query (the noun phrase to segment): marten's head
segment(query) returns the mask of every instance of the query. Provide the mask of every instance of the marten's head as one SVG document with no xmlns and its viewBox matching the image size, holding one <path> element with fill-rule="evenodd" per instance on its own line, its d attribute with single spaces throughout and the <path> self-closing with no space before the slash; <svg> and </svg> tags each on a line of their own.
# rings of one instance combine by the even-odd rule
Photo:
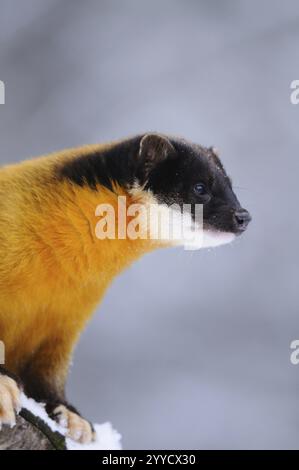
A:
<svg viewBox="0 0 299 470">
<path fill-rule="evenodd" d="M 87 185 L 95 190 L 99 190 L 100 184 L 114 191 L 115 183 L 130 192 L 138 190 L 141 194 L 151 195 L 151 200 L 166 209 L 175 206 L 191 205 L 191 211 L 193 219 L 195 218 L 195 206 L 200 204 L 203 209 L 203 237 L 201 241 L 201 247 L 214 246 L 229 242 L 245 231 L 251 219 L 250 214 L 240 204 L 232 188 L 232 184 L 214 148 L 207 148 L 180 139 L 157 134 L 146 134 L 112 144 L 70 161 L 64 165 L 62 171 L 63 175 L 81 186 Z"/>
<path fill-rule="evenodd" d="M 251 219 L 249 212 L 241 206 L 232 188 L 232 184 L 214 148 L 205 148 L 199 145 L 190 143 L 184 140 L 164 137 L 152 134 L 144 136 L 141 140 L 139 154 L 139 169 L 137 174 L 140 182 L 145 184 L 145 189 L 149 190 L 154 194 L 158 201 L 168 205 L 179 204 L 191 204 L 192 209 L 197 204 L 203 205 L 203 223 L 204 237 L 202 241 L 203 246 L 214 246 L 228 242 L 245 231 Z"/>
</svg>

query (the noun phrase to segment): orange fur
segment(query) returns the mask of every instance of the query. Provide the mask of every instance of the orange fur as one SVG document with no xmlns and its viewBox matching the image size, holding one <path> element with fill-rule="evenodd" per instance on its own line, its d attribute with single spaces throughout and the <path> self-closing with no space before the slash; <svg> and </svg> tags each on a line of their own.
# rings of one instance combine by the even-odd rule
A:
<svg viewBox="0 0 299 470">
<path fill-rule="evenodd" d="M 95 149 L 100 150 L 101 146 L 88 146 L 78 149 L 73 149 L 19 164 L 3 167 L 0 171 L 0 338 L 6 345 L 6 367 L 17 373 L 30 364 L 34 372 L 56 377 L 58 388 L 62 388 L 73 346 L 96 305 L 100 301 L 111 281 L 122 269 L 146 252 L 155 247 L 149 240 L 98 240 L 95 235 L 95 227 L 98 219 L 95 215 L 96 206 L 102 202 L 117 205 L 117 195 L 101 186 L 96 191 L 56 179 L 54 169 L 56 164 L 83 154 Z M 128 204 L 143 197 L 143 193 L 128 195 Z M 116 188 L 118 194 L 125 194 L 123 188 Z"/>
</svg>

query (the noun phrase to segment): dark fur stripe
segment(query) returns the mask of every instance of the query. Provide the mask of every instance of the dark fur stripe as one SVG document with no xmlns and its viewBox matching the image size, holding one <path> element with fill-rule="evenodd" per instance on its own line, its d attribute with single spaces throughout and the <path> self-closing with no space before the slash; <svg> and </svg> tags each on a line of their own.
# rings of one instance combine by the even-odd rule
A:
<svg viewBox="0 0 299 470">
<path fill-rule="evenodd" d="M 141 136 L 138 136 L 115 144 L 108 148 L 77 157 L 70 161 L 64 164 L 58 168 L 58 173 L 60 177 L 65 178 L 80 186 L 88 185 L 91 189 L 96 189 L 97 184 L 103 185 L 111 190 L 113 181 L 124 187 L 129 187 L 133 184 L 136 172 L 137 164 L 137 158 Z"/>
</svg>

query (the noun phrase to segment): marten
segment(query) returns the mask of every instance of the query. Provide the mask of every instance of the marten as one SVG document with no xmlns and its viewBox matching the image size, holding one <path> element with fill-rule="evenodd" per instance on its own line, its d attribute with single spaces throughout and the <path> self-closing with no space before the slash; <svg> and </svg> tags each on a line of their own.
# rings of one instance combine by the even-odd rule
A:
<svg viewBox="0 0 299 470">
<path fill-rule="evenodd" d="M 171 245 L 171 241 L 141 237 L 119 237 L 113 238 L 97 237 L 95 228 L 99 219 L 95 209 L 101 204 L 111 205 L 115 210 L 117 225 L 117 204 L 120 196 L 125 197 L 127 207 L 138 202 L 146 207 L 153 203 L 166 210 L 174 204 L 181 207 L 184 203 L 193 207 L 197 204 L 203 208 L 202 223 L 202 246 L 214 246 L 229 242 L 245 231 L 251 218 L 248 211 L 242 208 L 232 188 L 232 184 L 215 149 L 191 143 L 181 138 L 171 137 L 156 133 L 149 133 L 106 144 L 91 145 L 70 149 L 0 168 L 0 338 L 5 346 L 5 366 L 0 369 L 0 424 L 14 425 L 16 414 L 20 408 L 20 391 L 45 404 L 48 414 L 67 428 L 67 435 L 82 443 L 90 442 L 94 436 L 92 425 L 80 416 L 77 410 L 66 401 L 64 388 L 73 349 L 86 323 L 115 276 L 144 254 L 156 248 Z M 195 212 L 190 211 L 192 219 Z"/>
</svg>

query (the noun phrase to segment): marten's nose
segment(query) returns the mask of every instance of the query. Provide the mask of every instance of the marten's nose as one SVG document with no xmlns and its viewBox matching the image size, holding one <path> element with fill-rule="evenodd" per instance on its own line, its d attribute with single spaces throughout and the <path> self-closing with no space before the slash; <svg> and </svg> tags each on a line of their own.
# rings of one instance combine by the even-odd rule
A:
<svg viewBox="0 0 299 470">
<path fill-rule="evenodd" d="M 245 231 L 248 225 L 251 220 L 251 217 L 248 211 L 244 209 L 240 209 L 236 211 L 234 215 L 236 226 L 238 231 L 242 232 Z"/>
</svg>

